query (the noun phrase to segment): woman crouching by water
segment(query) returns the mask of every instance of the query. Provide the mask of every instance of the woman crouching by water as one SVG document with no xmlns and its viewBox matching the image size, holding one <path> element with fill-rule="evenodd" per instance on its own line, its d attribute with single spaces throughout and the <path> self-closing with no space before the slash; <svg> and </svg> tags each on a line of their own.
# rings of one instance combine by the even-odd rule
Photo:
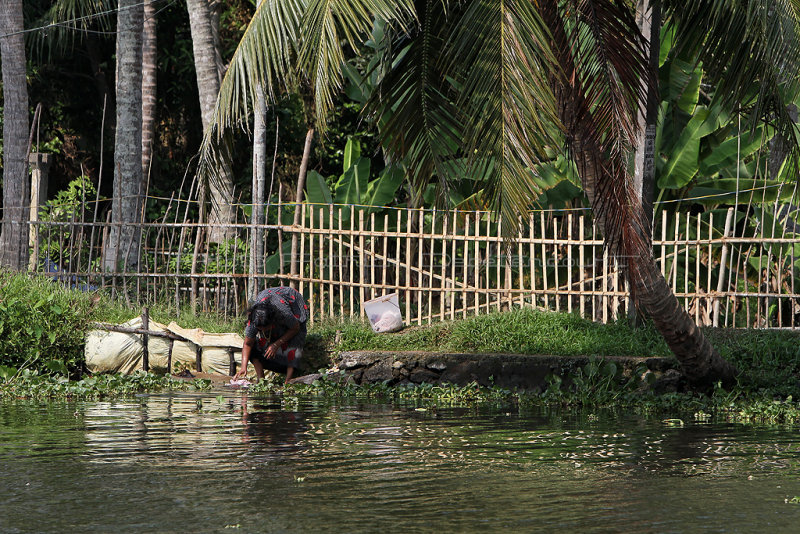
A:
<svg viewBox="0 0 800 534">
<path fill-rule="evenodd" d="M 301 294 L 292 288 L 283 286 L 264 290 L 257 295 L 255 304 L 248 310 L 248 321 L 244 331 L 244 341 L 241 367 L 234 378 L 238 379 L 246 377 L 248 363 L 252 363 L 259 380 L 264 378 L 264 369 L 286 374 L 285 384 L 289 382 L 301 359 L 307 331 L 308 308 Z"/>
</svg>

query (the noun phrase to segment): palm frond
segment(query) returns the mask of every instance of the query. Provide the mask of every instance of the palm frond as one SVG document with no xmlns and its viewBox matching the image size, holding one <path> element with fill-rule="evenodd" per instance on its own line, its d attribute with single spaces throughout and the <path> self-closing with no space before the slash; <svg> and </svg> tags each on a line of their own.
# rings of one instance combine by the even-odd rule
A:
<svg viewBox="0 0 800 534">
<path fill-rule="evenodd" d="M 411 187 L 419 194 L 427 185 L 435 175 L 439 180 L 438 198 L 443 199 L 447 188 L 447 180 L 455 167 L 447 162 L 458 155 L 463 134 L 463 126 L 456 106 L 450 94 L 452 89 L 439 60 L 446 40 L 448 19 L 445 6 L 437 0 L 418 1 L 417 14 L 421 23 L 409 33 L 400 34 L 392 45 L 392 51 L 384 56 L 385 64 L 377 67 L 383 75 L 367 103 L 366 112 L 378 126 L 384 148 L 392 159 L 405 165 Z"/>
<path fill-rule="evenodd" d="M 299 53 L 299 66 L 308 78 L 313 88 L 315 110 L 318 128 L 324 132 L 328 115 L 333 107 L 337 93 L 341 90 L 343 81 L 342 69 L 345 62 L 345 50 L 343 45 L 347 45 L 354 53 L 358 53 L 362 42 L 369 37 L 375 16 L 393 24 L 401 31 L 407 31 L 408 25 L 414 18 L 414 6 L 411 0 L 390 1 L 386 0 L 310 0 L 304 13 L 302 24 L 303 41 Z"/>
<path fill-rule="evenodd" d="M 504 234 L 510 237 L 516 235 L 519 216 L 529 209 L 540 192 L 532 171 L 547 148 L 563 144 L 554 97 L 549 81 L 558 67 L 550 48 L 551 37 L 538 12 L 535 3 L 522 0 L 484 0 L 471 3 L 455 21 L 445 58 L 448 72 L 460 81 L 458 104 L 464 124 L 464 147 L 470 166 L 492 172 L 487 194 L 493 208 L 502 214 Z"/>
<path fill-rule="evenodd" d="M 51 59 L 56 55 L 68 52 L 74 45 L 76 41 L 80 41 L 88 30 L 110 32 L 114 28 L 116 0 L 56 0 L 35 25 L 46 28 L 39 31 L 29 33 L 27 39 L 31 49 L 38 56 L 46 56 Z"/>
</svg>

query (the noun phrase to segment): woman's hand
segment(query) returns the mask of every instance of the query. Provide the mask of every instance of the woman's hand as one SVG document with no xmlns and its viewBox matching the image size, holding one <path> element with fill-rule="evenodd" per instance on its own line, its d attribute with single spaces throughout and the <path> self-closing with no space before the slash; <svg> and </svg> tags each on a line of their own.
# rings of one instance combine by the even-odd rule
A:
<svg viewBox="0 0 800 534">
<path fill-rule="evenodd" d="M 275 343 L 272 343 L 266 348 L 265 353 L 265 357 L 268 359 L 274 358 L 277 354 L 278 353 L 279 345 L 276 341 Z"/>
<path fill-rule="evenodd" d="M 243 367 L 237 371 L 233 378 L 236 380 L 242 379 L 246 377 L 247 371 L 246 367 Z"/>
</svg>

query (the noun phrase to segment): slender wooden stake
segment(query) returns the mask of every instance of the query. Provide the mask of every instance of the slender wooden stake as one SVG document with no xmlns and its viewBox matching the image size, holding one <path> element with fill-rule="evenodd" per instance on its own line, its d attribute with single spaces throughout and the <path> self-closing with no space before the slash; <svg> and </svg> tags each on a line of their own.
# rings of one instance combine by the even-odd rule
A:
<svg viewBox="0 0 800 534">
<path fill-rule="evenodd" d="M 481 300 L 481 276 L 480 278 L 481 271 L 481 247 L 480 243 L 481 225 L 480 213 L 476 211 L 475 214 L 475 298 L 473 301 L 475 304 L 475 315 L 480 314 Z M 488 249 L 488 243 L 487 245 L 487 251 Z"/>
<path fill-rule="evenodd" d="M 364 265 L 365 261 L 364 254 L 364 213 L 363 209 L 359 209 L 359 225 L 358 229 L 359 233 L 359 297 L 359 305 L 361 309 L 361 314 L 363 318 L 365 315 L 363 304 L 365 300 L 365 296 L 363 282 L 365 278 L 364 275 Z"/>
<path fill-rule="evenodd" d="M 586 317 L 585 312 L 585 244 L 585 219 L 583 215 L 579 215 L 579 220 L 579 270 L 579 304 L 580 316 L 584 318 Z"/>
<path fill-rule="evenodd" d="M 707 313 L 711 312 L 714 300 L 711 294 L 712 288 L 712 281 L 713 259 L 712 249 L 713 245 L 713 212 L 709 212 L 708 229 L 708 248 L 707 283 L 705 292 L 707 296 L 706 307 Z"/>
<path fill-rule="evenodd" d="M 531 303 L 533 308 L 537 308 L 536 283 L 535 252 L 534 240 L 535 242 L 534 214 L 531 210 L 528 215 L 528 222 L 529 228 L 528 228 L 529 261 L 530 282 L 531 298 Z"/>
<path fill-rule="evenodd" d="M 375 215 L 373 211 L 370 215 L 370 249 L 369 247 L 370 255 L 370 299 L 374 299 L 376 295 L 375 292 L 375 281 L 376 275 L 375 254 L 376 249 L 375 236 Z"/>
<path fill-rule="evenodd" d="M 690 249 L 689 245 L 690 237 L 690 213 L 686 212 L 685 233 L 685 237 L 686 243 L 684 251 L 685 252 L 684 257 L 684 309 L 688 310 L 690 301 L 689 294 L 689 283 L 690 261 Z"/>
<path fill-rule="evenodd" d="M 447 242 L 446 237 L 448 232 L 449 220 L 449 213 L 445 212 L 444 217 L 442 235 L 441 254 L 440 258 L 441 268 L 441 275 L 439 297 L 439 317 L 442 322 L 445 318 L 445 302 L 447 299 L 446 293 L 447 283 L 447 263 L 446 259 L 447 255 Z"/>
<path fill-rule="evenodd" d="M 202 372 L 202 346 L 198 345 L 196 347 L 196 361 L 195 359 L 196 367 L 196 371 L 198 372 Z"/>
<path fill-rule="evenodd" d="M 469 292 L 471 288 L 469 281 L 469 273 L 470 269 L 469 256 L 470 242 L 469 244 L 471 218 L 469 213 L 464 213 L 464 220 L 465 224 L 463 245 L 464 251 L 464 258 L 462 268 L 463 278 L 465 285 L 464 290 L 461 294 L 462 316 L 465 319 L 467 315 L 467 309 L 469 305 Z M 475 241 L 475 246 L 477 250 L 477 241 Z M 474 295 L 474 290 L 472 292 Z"/>
<path fill-rule="evenodd" d="M 342 225 L 342 207 L 338 206 L 338 231 L 340 238 L 338 242 L 338 249 L 339 257 L 338 261 L 339 287 L 340 316 L 344 318 L 345 284 L 345 280 L 343 272 L 345 259 L 343 253 L 343 247 L 344 235 Z M 352 255 L 352 248 L 347 254 Z"/>
<path fill-rule="evenodd" d="M 540 211 L 540 226 L 542 239 L 541 240 L 541 256 L 543 280 L 543 289 L 544 307 L 549 310 L 549 295 L 548 272 L 548 267 L 547 263 L 548 259 L 545 242 L 546 240 L 546 233 L 545 216 L 544 211 Z"/>
<path fill-rule="evenodd" d="M 671 269 L 672 279 L 672 288 L 674 293 L 678 291 L 677 282 L 677 274 L 678 262 L 679 246 L 680 232 L 679 234 L 680 214 L 676 212 L 675 215 L 674 241 L 673 248 L 673 256 Z"/>
<path fill-rule="evenodd" d="M 567 229 L 567 309 L 568 313 L 572 313 L 572 297 L 573 293 L 572 278 L 573 256 L 572 252 L 573 242 L 573 214 L 568 212 L 567 221 L 568 228 Z"/>
<path fill-rule="evenodd" d="M 419 223 L 417 243 L 418 255 L 418 263 L 419 271 L 417 288 L 417 310 L 418 314 L 417 318 L 417 322 L 420 326 L 422 323 L 422 303 L 423 297 L 421 289 L 423 286 L 423 274 L 424 270 L 423 251 L 424 214 L 423 208 L 418 210 L 419 214 Z"/>
<path fill-rule="evenodd" d="M 279 274 L 282 284 L 287 284 L 284 274 L 283 238 L 283 230 L 282 213 L 283 209 L 282 194 L 282 183 L 279 181 L 278 205 L 277 208 L 277 220 L 278 230 L 277 234 L 278 244 L 279 270 Z"/>
<path fill-rule="evenodd" d="M 603 301 L 602 312 L 602 320 L 604 324 L 608 323 L 608 310 L 609 306 L 608 285 L 609 268 L 608 259 L 608 250 L 604 247 L 603 251 L 602 268 L 603 275 L 602 280 L 602 297 Z"/>
<path fill-rule="evenodd" d="M 457 234 L 458 212 L 452 212 L 453 222 L 451 233 L 451 252 L 449 260 L 451 269 L 450 272 L 450 281 L 448 285 L 451 287 L 450 300 L 450 319 L 455 320 L 456 292 L 456 279 L 457 271 L 456 267 L 457 261 L 457 255 L 458 233 Z M 461 306 L 465 307 L 464 302 Z"/>
<path fill-rule="evenodd" d="M 554 274 L 555 282 L 554 293 L 555 308 L 558 313 L 560 310 L 560 297 L 558 293 L 560 289 L 559 272 L 559 249 L 557 241 L 558 239 L 558 223 L 559 219 L 557 217 L 553 217 L 553 256 Z"/>
<path fill-rule="evenodd" d="M 315 222 L 315 206 L 309 203 L 308 208 L 309 214 L 308 255 L 308 267 L 309 271 L 308 275 L 309 297 L 309 323 L 312 324 L 316 308 L 316 301 L 314 289 L 315 269 L 314 271 L 315 255 L 315 236 L 314 232 Z M 299 271 L 300 278 L 305 277 L 304 270 Z"/>
<path fill-rule="evenodd" d="M 143 363 L 143 370 L 148 373 L 150 369 L 149 362 L 149 336 L 144 332 L 142 335 Z M 149 309 L 145 306 L 142 311 L 142 326 L 143 330 L 149 330 Z"/>
<path fill-rule="evenodd" d="M 300 207 L 301 213 L 300 219 L 299 221 L 300 229 L 297 228 L 297 225 L 293 225 L 292 231 L 293 239 L 298 236 L 300 243 L 300 253 L 299 258 L 291 258 L 292 264 L 298 265 L 297 276 L 300 278 L 292 280 L 292 284 L 295 284 L 295 288 L 299 283 L 299 293 L 304 293 L 305 253 L 305 238 L 306 204 L 302 203 Z M 309 306 L 313 305 L 309 301 Z M 313 297 L 313 294 L 309 296 Z"/>
<path fill-rule="evenodd" d="M 596 223 L 594 219 L 592 219 L 592 238 L 591 257 L 592 261 L 591 276 L 591 292 L 592 316 L 592 320 L 596 321 L 599 317 L 598 309 L 599 299 L 597 296 L 597 274 L 596 239 Z"/>
<path fill-rule="evenodd" d="M 435 247 L 435 239 L 437 216 L 437 210 L 434 208 L 432 212 L 431 222 L 429 255 L 430 257 L 428 275 L 428 292 L 427 290 L 428 297 L 427 316 L 428 324 L 432 323 L 433 309 L 433 281 L 434 269 Z"/>
<path fill-rule="evenodd" d="M 726 273 L 728 250 L 727 238 L 730 232 L 734 212 L 734 208 L 730 207 L 727 212 L 725 225 L 724 229 L 722 249 L 716 294 L 714 300 L 713 318 L 712 323 L 714 327 L 719 327 L 719 300 L 726 283 Z"/>
<path fill-rule="evenodd" d="M 406 230 L 407 234 L 406 243 L 406 258 L 405 282 L 403 285 L 410 288 L 411 284 L 412 240 L 411 235 L 413 227 L 412 212 L 409 208 L 406 212 L 407 217 L 406 222 Z M 411 306 L 412 294 L 409 289 L 404 289 L 404 296 L 406 316 L 406 320 L 411 324 Z"/>
<path fill-rule="evenodd" d="M 387 274 L 389 267 L 388 261 L 389 255 L 388 242 L 389 220 L 388 211 L 384 216 L 383 230 L 384 234 L 383 239 L 383 249 L 382 247 L 383 256 L 387 259 L 381 261 L 382 265 L 382 283 L 383 287 L 382 294 L 386 294 L 387 290 Z"/>
<path fill-rule="evenodd" d="M 234 351 L 233 347 L 228 347 L 227 351 L 229 356 L 229 376 L 233 377 L 237 371 L 237 366 L 235 358 Z"/>
<path fill-rule="evenodd" d="M 355 246 L 354 248 L 355 240 L 355 233 L 354 229 L 355 221 L 355 206 L 350 204 L 350 240 L 349 275 L 349 298 L 350 316 L 355 317 L 354 294 L 355 289 L 354 284 L 354 278 Z"/>
<path fill-rule="evenodd" d="M 701 226 L 701 217 L 699 213 L 696 217 L 696 231 L 695 240 L 696 244 L 695 249 L 695 309 L 695 320 L 696 324 L 700 325 L 700 308 L 702 304 L 700 296 L 701 282 L 700 272 L 701 258 L 701 253 L 700 238 L 702 229 Z"/>
<path fill-rule="evenodd" d="M 167 359 L 167 373 L 170 374 L 172 373 L 172 359 L 174 344 L 174 339 L 170 338 L 169 341 Z"/>
<path fill-rule="evenodd" d="M 396 227 L 398 235 L 394 242 L 395 246 L 395 274 L 394 283 L 395 287 L 399 287 L 401 284 L 401 248 L 402 240 L 399 234 L 401 233 L 402 225 L 402 210 L 396 210 L 397 220 Z M 406 320 L 408 320 L 408 315 L 406 315 Z M 406 300 L 405 296 L 402 297 Z M 388 251 L 387 253 L 387 259 L 388 257 Z"/>
<path fill-rule="evenodd" d="M 333 241 L 329 235 L 328 264 L 328 273 L 329 277 L 328 294 L 329 304 L 328 309 L 330 317 L 334 317 L 334 296 L 335 292 L 334 287 L 334 263 L 335 259 Z M 333 234 L 334 224 L 333 205 L 329 205 L 329 225 L 328 223 L 329 234 Z M 337 263 L 341 264 L 341 252 Z M 341 240 L 339 240 L 340 246 L 341 248 Z"/>
</svg>

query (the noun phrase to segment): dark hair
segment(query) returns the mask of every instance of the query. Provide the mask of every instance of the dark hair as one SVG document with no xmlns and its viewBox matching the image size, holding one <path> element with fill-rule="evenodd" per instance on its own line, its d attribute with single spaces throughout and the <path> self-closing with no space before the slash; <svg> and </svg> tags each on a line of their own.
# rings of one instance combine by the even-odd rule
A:
<svg viewBox="0 0 800 534">
<path fill-rule="evenodd" d="M 265 327 L 271 323 L 271 315 L 269 307 L 266 302 L 258 302 L 249 309 L 248 314 L 248 320 L 252 326 L 258 327 Z"/>
</svg>

